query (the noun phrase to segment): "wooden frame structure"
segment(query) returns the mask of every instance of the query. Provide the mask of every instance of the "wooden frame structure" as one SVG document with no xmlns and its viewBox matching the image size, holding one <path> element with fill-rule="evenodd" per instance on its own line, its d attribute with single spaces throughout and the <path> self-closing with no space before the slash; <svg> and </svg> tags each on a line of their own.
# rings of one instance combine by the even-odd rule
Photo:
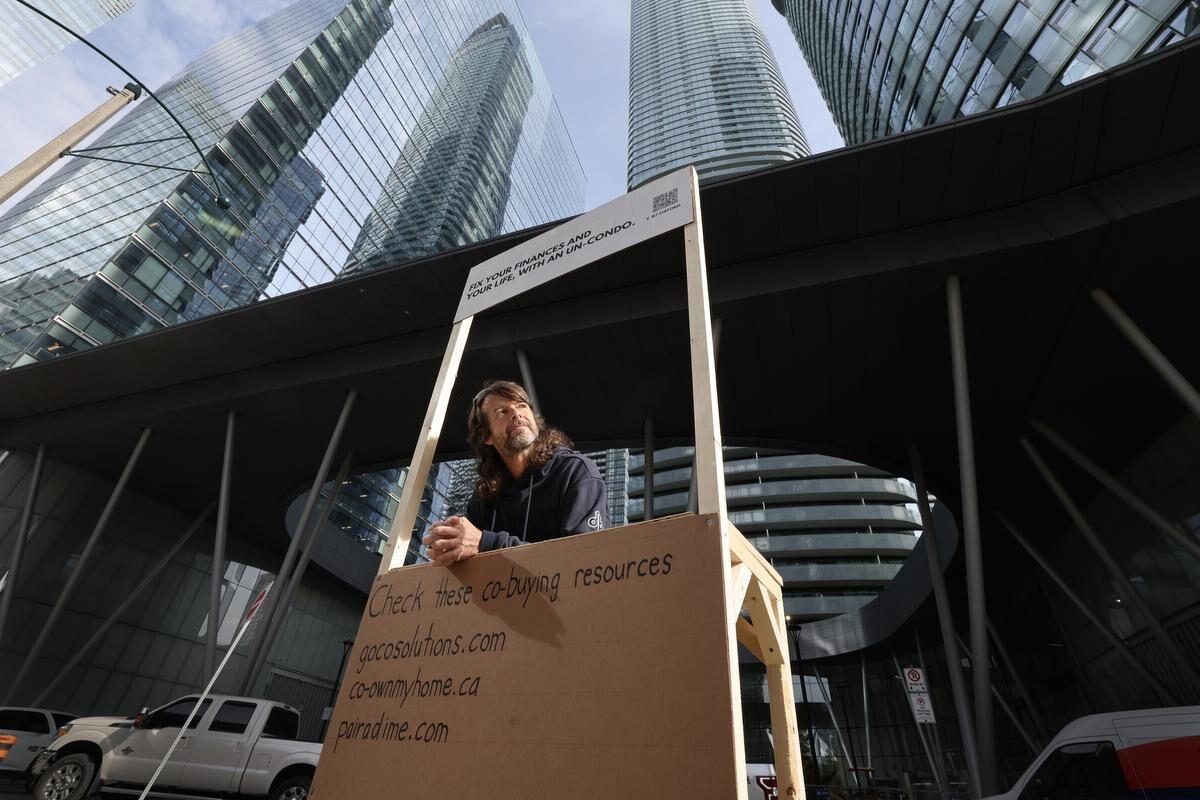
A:
<svg viewBox="0 0 1200 800">
<path fill-rule="evenodd" d="M 694 418 L 696 436 L 694 468 L 699 515 L 715 515 L 720 521 L 722 543 L 729 556 L 721 590 L 725 599 L 729 668 L 732 687 L 740 686 L 737 642 L 741 644 L 766 667 L 778 796 L 795 800 L 805 798 L 780 575 L 728 519 L 726 502 L 712 327 L 705 260 L 698 180 L 694 167 L 688 166 L 693 219 L 684 226 L 685 253 Z M 469 315 L 454 324 L 417 443 L 380 567 L 380 575 L 403 566 L 404 556 L 409 547 L 424 486 L 431 466 L 474 316 Z M 746 800 L 745 756 L 740 702 L 732 703 L 732 732 L 740 800 Z"/>
</svg>

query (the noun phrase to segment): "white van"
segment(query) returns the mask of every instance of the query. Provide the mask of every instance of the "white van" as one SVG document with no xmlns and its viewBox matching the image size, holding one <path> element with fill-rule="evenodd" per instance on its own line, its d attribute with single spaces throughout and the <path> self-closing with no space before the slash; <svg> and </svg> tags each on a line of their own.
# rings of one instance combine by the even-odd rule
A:
<svg viewBox="0 0 1200 800">
<path fill-rule="evenodd" d="M 1200 798 L 1200 705 L 1092 715 L 1072 721 L 1058 734 L 1007 793 L 993 796 L 987 800 L 1155 800 Z"/>
</svg>

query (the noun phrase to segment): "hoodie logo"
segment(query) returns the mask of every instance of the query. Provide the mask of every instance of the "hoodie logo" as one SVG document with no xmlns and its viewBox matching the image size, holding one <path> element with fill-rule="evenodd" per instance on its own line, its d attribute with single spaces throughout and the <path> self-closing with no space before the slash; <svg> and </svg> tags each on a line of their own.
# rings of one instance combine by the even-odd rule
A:
<svg viewBox="0 0 1200 800">
<path fill-rule="evenodd" d="M 588 527 L 593 530 L 599 530 L 602 526 L 601 512 L 597 510 L 592 513 L 587 520 Z"/>
</svg>

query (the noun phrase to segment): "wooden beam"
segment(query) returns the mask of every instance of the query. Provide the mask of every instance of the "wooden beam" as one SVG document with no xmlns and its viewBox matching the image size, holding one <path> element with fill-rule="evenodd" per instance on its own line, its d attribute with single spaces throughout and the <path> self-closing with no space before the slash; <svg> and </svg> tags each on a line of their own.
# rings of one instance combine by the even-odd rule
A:
<svg viewBox="0 0 1200 800">
<path fill-rule="evenodd" d="M 749 611 L 754 630 L 758 638 L 760 648 L 764 656 L 763 660 L 768 666 L 774 664 L 786 664 L 787 649 L 786 643 L 781 634 L 782 628 L 775 619 L 775 614 L 769 603 L 768 584 L 764 585 L 756 576 L 745 594 L 745 607 Z"/>
<path fill-rule="evenodd" d="M 724 518 L 722 522 L 729 544 L 732 563 L 743 563 L 750 567 L 755 576 L 767 583 L 772 583 L 782 587 L 783 581 L 781 576 L 767 560 L 741 533 L 733 524 Z"/>
<path fill-rule="evenodd" d="M 781 588 L 770 584 L 763 584 L 764 599 L 772 613 L 777 635 L 783 646 L 784 664 L 767 664 L 768 696 L 770 711 L 778 797 L 804 800 L 806 794 L 802 768 L 791 666 L 787 645 L 784 607 Z"/>
<path fill-rule="evenodd" d="M 700 200 L 697 175 L 693 167 L 691 174 L 691 188 L 694 219 L 684 227 L 685 251 L 694 415 L 695 445 L 694 473 L 696 477 L 697 506 L 699 514 L 717 514 L 723 522 L 727 516 L 719 411 L 717 399 L 715 362 L 706 269 Z"/>
<path fill-rule="evenodd" d="M 730 617 L 735 619 L 739 618 L 745 603 L 745 598 L 747 590 L 753 577 L 751 570 L 745 564 L 738 564 L 730 567 L 730 580 L 731 592 L 728 598 L 729 604 L 726 611 Z"/>
<path fill-rule="evenodd" d="M 739 616 L 736 622 L 736 630 L 737 640 L 753 655 L 761 662 L 765 662 L 758 640 L 758 635 L 754 628 L 750 622 Z"/>
<path fill-rule="evenodd" d="M 390 531 L 388 546 L 380 562 L 379 574 L 401 567 L 411 539 L 424 488 L 443 425 L 449 400 L 474 317 L 468 317 L 454 324 L 417 443 Z"/>
</svg>

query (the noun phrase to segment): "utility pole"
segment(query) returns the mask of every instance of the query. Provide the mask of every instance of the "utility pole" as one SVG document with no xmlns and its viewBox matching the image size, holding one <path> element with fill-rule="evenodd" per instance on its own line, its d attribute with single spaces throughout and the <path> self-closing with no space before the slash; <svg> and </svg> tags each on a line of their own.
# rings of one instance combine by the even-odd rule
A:
<svg viewBox="0 0 1200 800">
<path fill-rule="evenodd" d="M 141 86 L 131 82 L 119 90 L 109 86 L 107 90 L 111 97 L 57 137 L 0 177 L 0 203 L 4 202 L 39 175 L 72 148 L 111 118 L 121 109 L 141 96 L 143 90 Z"/>
</svg>

